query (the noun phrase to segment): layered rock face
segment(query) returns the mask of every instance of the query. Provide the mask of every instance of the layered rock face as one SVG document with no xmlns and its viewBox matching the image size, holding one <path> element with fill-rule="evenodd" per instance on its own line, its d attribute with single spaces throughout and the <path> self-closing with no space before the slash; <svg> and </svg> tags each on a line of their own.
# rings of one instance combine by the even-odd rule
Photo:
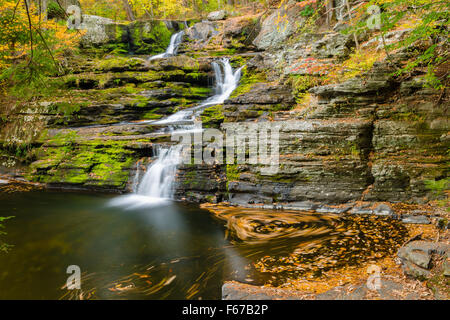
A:
<svg viewBox="0 0 450 320">
<path fill-rule="evenodd" d="M 121 23 L 104 17 L 89 15 L 83 15 L 81 25 L 76 27 L 84 32 L 81 42 L 82 47 L 89 48 L 93 47 L 119 51 L 122 53 L 130 52 L 136 54 L 156 54 L 164 51 L 170 41 L 171 34 L 185 28 L 187 22 L 183 21 L 137 21 L 130 23 Z"/>
<path fill-rule="evenodd" d="M 448 176 L 447 156 L 448 144 L 448 119 L 443 104 L 436 103 L 439 99 L 439 92 L 424 88 L 419 77 L 402 82 L 396 81 L 391 75 L 393 70 L 385 63 L 378 63 L 365 75 L 341 83 L 307 88 L 309 103 L 305 109 L 285 111 L 295 107 L 291 87 L 281 84 L 252 84 L 245 93 L 228 100 L 223 107 L 224 122 L 249 121 L 272 121 L 280 124 L 280 162 L 278 174 L 271 176 L 261 176 L 258 167 L 246 165 L 228 166 L 233 172 L 228 178 L 228 190 L 231 202 L 242 204 L 246 203 L 279 204 L 309 200 L 335 204 L 356 200 L 379 201 L 404 201 L 423 202 L 430 193 L 425 186 L 426 180 L 439 180 Z M 277 54 L 266 53 L 259 57 L 259 73 L 266 65 L 274 65 Z M 311 50 L 306 56 L 320 56 L 320 50 Z M 328 63 L 329 56 L 324 62 L 319 60 L 319 65 Z M 304 78 L 312 76 L 301 74 Z"/>
<path fill-rule="evenodd" d="M 44 183 L 51 187 L 86 189 L 119 192 L 130 189 L 136 169 L 143 169 L 154 158 L 154 147 L 162 143 L 171 143 L 170 135 L 162 131 L 160 127 L 148 124 L 144 121 L 159 119 L 182 109 L 190 107 L 203 100 L 211 94 L 209 86 L 211 74 L 210 61 L 200 61 L 184 56 L 171 57 L 162 61 L 148 62 L 141 58 L 108 56 L 100 59 L 93 56 L 77 63 L 73 74 L 57 79 L 61 87 L 53 95 L 43 98 L 32 105 L 19 108 L 9 115 L 3 128 L 1 137 L 4 145 L 28 146 L 27 161 L 31 162 L 27 167 L 18 169 L 17 174 L 31 181 Z M 7 164 L 7 160 L 18 159 L 12 155 L 15 150 L 3 149 L 2 154 L 2 162 L 5 166 L 4 170 L 9 171 L 8 167 L 14 167 L 14 163 Z"/>
<path fill-rule="evenodd" d="M 352 201 L 408 201 L 419 203 L 429 200 L 434 195 L 426 186 L 427 181 L 439 181 L 448 177 L 448 131 L 449 125 L 446 102 L 442 100 L 442 92 L 424 87 L 424 76 L 419 74 L 406 80 L 393 77 L 395 70 L 388 59 L 375 64 L 366 72 L 337 84 L 319 85 L 324 70 L 347 59 L 355 44 L 352 36 L 331 32 L 304 34 L 291 38 L 292 30 L 283 35 L 267 23 L 285 9 L 281 8 L 262 22 L 261 31 L 254 41 L 256 46 L 263 51 L 247 61 L 241 85 L 233 96 L 221 108 L 211 108 L 210 113 L 217 113 L 214 119 L 206 109 L 205 123 L 224 129 L 224 122 L 271 122 L 280 126 L 279 145 L 279 171 L 271 176 L 261 175 L 260 166 L 234 163 L 226 165 L 227 188 L 223 193 L 226 200 L 239 205 L 257 204 L 283 206 L 288 206 L 293 203 L 300 207 L 308 201 L 336 204 Z M 403 52 L 389 58 L 399 60 L 408 58 Z M 291 83 L 296 81 L 300 84 L 298 89 Z"/>
<path fill-rule="evenodd" d="M 425 202 L 432 194 L 426 187 L 426 181 L 442 180 L 448 176 L 448 118 L 445 100 L 440 93 L 423 86 L 423 74 L 417 74 L 405 80 L 396 78 L 388 60 L 374 64 L 368 71 L 332 84 L 322 84 L 323 72 L 347 59 L 355 44 L 353 37 L 333 32 L 302 32 L 303 20 L 295 10 L 291 10 L 288 19 L 302 22 L 281 34 L 269 23 L 286 8 L 282 8 L 264 17 L 259 15 L 201 22 L 186 30 L 187 39 L 179 50 L 180 56 L 147 62 L 147 56 L 115 56 L 117 49 L 138 53 L 160 53 L 164 51 L 171 34 L 182 26 L 163 27 L 159 22 L 142 22 L 125 26 L 107 20 L 104 25 L 111 29 L 100 43 L 86 37 L 85 49 L 88 55 L 68 61 L 75 66 L 72 75 L 61 78 L 61 90 L 51 98 L 43 98 L 32 105 L 18 108 L 3 121 L 1 138 L 4 145 L 26 145 L 30 148 L 25 169 L 17 172 L 30 180 L 61 186 L 120 191 L 128 190 L 137 169 L 152 161 L 154 145 L 171 143 L 170 138 L 159 126 L 144 124 L 135 121 L 158 119 L 194 105 L 211 95 L 212 77 L 211 62 L 223 56 L 230 58 L 234 67 L 244 66 L 240 86 L 223 105 L 207 108 L 202 115 L 203 126 L 225 130 L 225 124 L 233 122 L 279 124 L 279 166 L 276 174 L 261 175 L 261 166 L 248 164 L 182 165 L 178 169 L 176 199 L 200 202 L 228 201 L 239 205 L 300 206 L 307 201 L 335 204 L 360 200 Z M 7 147 L 2 150 L 2 163 L 7 167 L 22 159 L 10 155 L 17 149 Z"/>
</svg>

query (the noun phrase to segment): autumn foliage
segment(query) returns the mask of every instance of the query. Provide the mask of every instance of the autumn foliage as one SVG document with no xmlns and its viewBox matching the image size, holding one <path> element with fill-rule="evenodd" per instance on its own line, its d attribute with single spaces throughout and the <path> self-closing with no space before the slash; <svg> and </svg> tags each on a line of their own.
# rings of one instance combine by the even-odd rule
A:
<svg viewBox="0 0 450 320">
<path fill-rule="evenodd" d="M 74 50 L 80 36 L 80 32 L 69 31 L 66 26 L 65 21 L 47 20 L 45 13 L 40 12 L 35 2 L 22 0 L 0 0 L 0 79 L 2 86 L 11 86 L 30 85 L 41 83 L 46 76 L 63 71 L 60 60 L 69 50 Z"/>
</svg>

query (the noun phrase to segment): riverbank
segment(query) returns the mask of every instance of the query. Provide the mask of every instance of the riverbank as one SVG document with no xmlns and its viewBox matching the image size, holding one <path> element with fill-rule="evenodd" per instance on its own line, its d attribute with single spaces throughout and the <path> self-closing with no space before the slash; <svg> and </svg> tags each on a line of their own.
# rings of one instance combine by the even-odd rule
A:
<svg viewBox="0 0 450 320">
<path fill-rule="evenodd" d="M 435 203 L 427 206 L 400 204 L 393 205 L 396 217 L 407 228 L 407 235 L 398 250 L 384 256 L 366 261 L 362 259 L 355 265 L 348 265 L 316 273 L 310 273 L 294 279 L 289 279 L 280 285 L 255 286 L 250 283 L 226 282 L 222 288 L 222 298 L 226 300 L 269 299 L 355 300 L 370 299 L 400 300 L 449 299 L 450 287 L 448 281 L 450 262 L 449 258 L 450 246 L 450 234 L 448 230 L 449 213 L 442 207 Z M 236 213 L 253 216 L 257 212 L 264 212 L 265 217 L 273 215 L 272 219 L 280 220 L 279 214 L 282 210 L 273 211 L 257 209 L 250 209 L 221 205 L 208 204 L 201 207 L 209 210 L 220 219 L 228 221 L 228 226 L 237 224 L 233 220 Z M 401 217 L 405 215 L 413 217 L 419 212 L 434 212 L 427 225 L 411 219 L 406 220 Z M 375 275 L 379 276 L 380 281 L 380 287 L 374 288 L 368 285 Z M 253 220 L 247 220 L 248 225 L 240 227 L 251 229 Z M 404 253 L 406 249 L 409 252 L 416 252 L 419 258 Z M 420 257 L 428 257 L 426 265 L 420 263 Z M 295 215 L 296 211 L 285 211 L 287 215 Z M 351 215 L 351 213 L 341 213 L 341 217 Z M 316 212 L 310 212 L 311 216 L 321 214 Z M 267 235 L 263 233 L 259 235 L 264 239 Z M 421 264 L 420 268 L 415 263 Z M 439 250 L 429 248 L 440 248 Z"/>
</svg>

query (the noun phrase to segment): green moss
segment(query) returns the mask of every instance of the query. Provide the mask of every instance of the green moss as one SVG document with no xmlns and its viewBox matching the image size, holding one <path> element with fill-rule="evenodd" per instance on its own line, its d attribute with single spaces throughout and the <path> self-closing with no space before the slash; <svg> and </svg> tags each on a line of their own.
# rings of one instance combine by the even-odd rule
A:
<svg viewBox="0 0 450 320">
<path fill-rule="evenodd" d="M 227 164 L 226 169 L 227 181 L 238 181 L 240 176 L 238 165 L 234 164 Z"/>
<path fill-rule="evenodd" d="M 231 64 L 233 68 L 237 68 L 241 67 L 245 65 L 249 59 L 249 57 L 244 57 L 239 55 L 235 55 L 230 58 L 230 64 Z"/>
<path fill-rule="evenodd" d="M 205 96 L 205 97 L 211 94 L 211 88 L 205 87 L 189 87 L 188 90 L 190 94 L 201 96 Z"/>
<path fill-rule="evenodd" d="M 128 141 L 104 141 L 100 140 L 96 141 L 83 141 L 73 132 L 68 132 L 57 135 L 49 139 L 40 149 L 40 153 L 39 160 L 33 163 L 30 167 L 30 171 L 26 177 L 30 180 L 45 183 L 57 183 L 82 184 L 87 186 L 110 187 L 121 189 L 125 187 L 129 176 L 128 169 L 133 165 L 136 160 L 136 156 L 133 151 L 127 149 Z"/>
<path fill-rule="evenodd" d="M 245 68 L 242 68 L 242 76 L 239 85 L 236 90 L 235 90 L 231 96 L 231 98 L 233 98 L 249 92 L 250 92 L 254 85 L 258 83 L 262 83 L 267 82 L 266 77 L 263 73 L 259 73 L 251 74 L 247 71 L 247 67 L 243 67 Z"/>
<path fill-rule="evenodd" d="M 155 110 L 150 111 L 144 114 L 143 119 L 150 120 L 155 120 L 160 119 L 164 116 L 160 114 L 158 114 L 155 112 L 159 109 L 155 109 Z"/>
<path fill-rule="evenodd" d="M 223 112 L 223 105 L 215 105 L 217 106 L 212 106 L 207 108 L 202 112 L 201 117 L 203 127 L 208 128 L 218 128 L 225 118 Z"/>
<path fill-rule="evenodd" d="M 102 59 L 94 66 L 94 70 L 106 71 L 110 71 L 128 69 L 136 69 L 145 65 L 144 61 L 140 59 L 134 58 L 116 56 L 116 57 L 111 58 L 107 59 Z"/>
<path fill-rule="evenodd" d="M 191 188 L 193 188 L 201 186 L 202 183 L 198 181 L 198 176 L 195 165 L 189 165 L 190 169 L 191 170 L 187 171 L 184 173 L 182 183 L 187 186 Z"/>
<path fill-rule="evenodd" d="M 61 117 L 55 120 L 55 124 L 66 124 L 75 117 L 78 112 L 83 108 L 88 106 L 90 102 L 58 102 L 52 104 L 50 109 L 49 110 L 50 113 L 54 113 L 60 116 Z"/>
<path fill-rule="evenodd" d="M 292 87 L 292 92 L 296 99 L 297 103 L 302 103 L 307 95 L 308 90 L 316 86 L 320 85 L 321 81 L 321 78 L 316 76 L 308 75 L 291 75 L 289 81 Z"/>
<path fill-rule="evenodd" d="M 167 27 L 163 21 L 155 21 L 149 22 L 136 22 L 130 25 L 129 24 L 130 32 L 132 39 L 132 50 L 137 54 L 151 54 L 151 55 L 164 52 L 169 44 L 172 33 Z"/>
<path fill-rule="evenodd" d="M 236 48 L 229 48 L 227 49 L 225 48 L 221 50 L 212 51 L 208 52 L 208 55 L 212 57 L 233 56 L 232 55 L 236 54 Z"/>
</svg>

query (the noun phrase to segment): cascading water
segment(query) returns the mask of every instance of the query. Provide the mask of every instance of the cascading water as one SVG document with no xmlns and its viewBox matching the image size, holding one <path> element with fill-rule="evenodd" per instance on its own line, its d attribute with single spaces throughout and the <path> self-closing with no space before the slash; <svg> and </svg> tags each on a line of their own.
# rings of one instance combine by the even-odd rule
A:
<svg viewBox="0 0 450 320">
<path fill-rule="evenodd" d="M 137 194 L 155 198 L 166 199 L 172 198 L 173 192 L 173 184 L 176 172 L 177 166 L 181 161 L 181 146 L 175 146 L 167 148 L 159 148 L 156 154 L 157 158 L 149 167 L 138 187 Z"/>
<path fill-rule="evenodd" d="M 159 147 L 156 151 L 156 160 L 149 165 L 141 181 L 137 185 L 141 171 L 137 170 L 136 176 L 133 182 L 133 194 L 119 197 L 112 200 L 110 204 L 114 206 L 124 206 L 130 209 L 145 206 L 150 206 L 168 204 L 173 197 L 174 191 L 174 184 L 177 167 L 182 162 L 182 146 L 180 145 L 165 147 Z M 234 71 L 228 59 L 222 59 L 217 62 L 212 63 L 215 74 L 215 94 L 196 107 L 180 111 L 162 120 L 151 122 L 155 124 L 167 124 L 169 129 L 172 133 L 180 130 L 192 133 L 199 129 L 195 125 L 196 118 L 206 107 L 223 103 L 232 93 L 237 88 L 241 75 L 241 68 Z M 184 123 L 181 125 L 175 125 L 180 122 Z"/>
<path fill-rule="evenodd" d="M 171 37 L 169 45 L 164 53 L 153 56 L 149 58 L 149 61 L 157 59 L 167 58 L 168 57 L 176 55 L 179 47 L 182 42 L 184 34 L 184 31 L 180 31 L 180 32 L 173 34 Z"/>
<path fill-rule="evenodd" d="M 189 124 L 189 122 L 194 122 L 197 115 L 203 111 L 206 107 L 224 103 L 237 87 L 241 76 L 242 67 L 236 70 L 233 69 L 228 59 L 224 58 L 220 60 L 212 63 L 215 75 L 215 79 L 216 83 L 214 96 L 207 99 L 199 105 L 185 110 L 180 111 L 162 120 L 152 121 L 155 124 L 176 124 L 177 122 L 181 122 Z M 187 129 L 185 126 L 183 129 Z"/>
</svg>

